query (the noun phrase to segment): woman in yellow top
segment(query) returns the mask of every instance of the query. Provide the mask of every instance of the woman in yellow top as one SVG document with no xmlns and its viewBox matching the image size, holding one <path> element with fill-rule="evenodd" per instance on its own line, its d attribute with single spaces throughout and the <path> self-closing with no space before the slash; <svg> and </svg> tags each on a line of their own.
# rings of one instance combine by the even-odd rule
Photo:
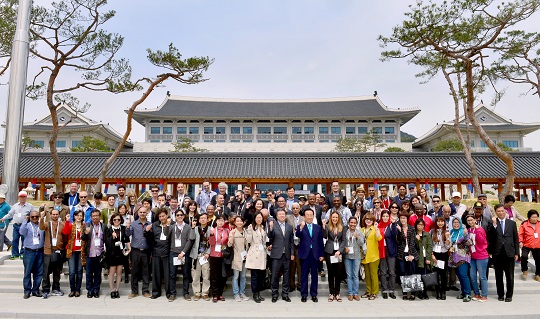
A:
<svg viewBox="0 0 540 319">
<path fill-rule="evenodd" d="M 364 216 L 362 223 L 363 225 L 362 231 L 365 236 L 365 240 L 367 248 L 362 261 L 365 271 L 366 293 L 361 296 L 363 298 L 367 298 L 370 300 L 374 300 L 378 294 L 379 290 L 378 272 L 379 260 L 379 241 L 383 238 L 378 227 L 374 214 L 369 213 Z"/>
</svg>

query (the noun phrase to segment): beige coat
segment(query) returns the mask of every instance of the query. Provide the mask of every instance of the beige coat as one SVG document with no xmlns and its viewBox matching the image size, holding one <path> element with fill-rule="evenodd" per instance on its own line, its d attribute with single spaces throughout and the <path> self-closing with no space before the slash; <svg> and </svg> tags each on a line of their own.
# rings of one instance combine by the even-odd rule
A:
<svg viewBox="0 0 540 319">
<path fill-rule="evenodd" d="M 235 230 L 234 231 L 234 236 L 231 236 L 233 231 L 229 232 L 228 245 L 229 247 L 233 247 L 234 252 L 232 264 L 232 269 L 235 270 L 242 271 L 243 265 L 243 259 L 241 253 L 244 251 L 248 252 L 248 246 L 246 238 L 247 232 L 244 228 L 243 234 Z"/>
<path fill-rule="evenodd" d="M 266 269 L 267 254 L 266 249 L 266 233 L 263 228 L 262 233 L 258 231 L 254 231 L 251 227 L 248 227 L 246 239 L 250 246 L 247 254 L 246 263 L 246 269 L 257 269 L 262 270 Z M 262 250 L 259 248 L 262 244 Z"/>
</svg>

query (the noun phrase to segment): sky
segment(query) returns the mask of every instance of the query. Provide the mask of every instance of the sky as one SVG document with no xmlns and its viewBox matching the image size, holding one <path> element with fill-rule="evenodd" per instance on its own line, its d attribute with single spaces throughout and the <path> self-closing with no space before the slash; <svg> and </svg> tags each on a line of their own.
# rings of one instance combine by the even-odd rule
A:
<svg viewBox="0 0 540 319">
<path fill-rule="evenodd" d="M 146 48 L 165 50 L 169 43 L 173 43 L 185 57 L 208 56 L 215 60 L 205 75 L 209 80 L 196 85 L 186 85 L 171 80 L 156 89 L 139 109 L 156 108 L 164 101 L 167 90 L 173 95 L 219 98 L 272 99 L 330 98 L 371 95 L 375 90 L 386 107 L 397 109 L 420 109 L 421 113 L 402 127 L 402 130 L 419 138 L 441 121 L 453 121 L 454 109 L 447 85 L 441 76 L 425 84 L 415 76 L 421 69 L 402 60 L 380 62 L 381 47 L 376 38 L 380 35 L 390 36 L 393 27 L 402 22 L 411 0 L 348 1 L 296 0 L 246 1 L 126 0 L 115 0 L 106 5 L 107 9 L 116 11 L 116 15 L 104 27 L 125 37 L 124 44 L 117 56 L 129 59 L 135 78 L 163 73 L 146 60 Z M 141 96 L 140 92 L 117 95 L 80 90 L 75 94 L 81 101 L 90 103 L 91 107 L 85 116 L 110 124 L 121 133 L 125 132 L 126 120 L 125 110 Z M 538 95 L 523 95 L 530 87 L 500 82 L 499 88 L 507 90 L 505 97 L 495 108 L 495 112 L 516 122 L 540 122 L 539 101 Z M 49 114 L 44 101 L 26 101 L 25 122 L 30 122 Z M 540 152 L 540 131 L 525 137 L 525 146 Z M 134 121 L 131 141 L 144 141 L 144 128 Z M 70 72 L 59 80 L 60 86 L 80 80 L 80 73 Z M 7 86 L 0 87 L 0 110 L 7 109 Z M 39 70 L 39 60 L 29 59 L 29 76 Z M 477 97 L 487 104 L 493 97 L 489 91 Z M 5 121 L 6 111 L 0 111 L 0 123 Z M 4 85 L 9 79 L 5 75 L 0 81 Z M 39 4 L 49 3 L 43 0 L 34 0 Z M 0 136 L 3 142 L 4 134 L 3 129 Z"/>
</svg>

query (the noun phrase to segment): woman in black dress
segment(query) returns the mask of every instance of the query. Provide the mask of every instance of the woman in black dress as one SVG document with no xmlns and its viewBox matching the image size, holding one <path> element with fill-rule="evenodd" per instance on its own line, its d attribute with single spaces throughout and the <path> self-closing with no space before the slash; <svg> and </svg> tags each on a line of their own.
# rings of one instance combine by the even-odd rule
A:
<svg viewBox="0 0 540 319">
<path fill-rule="evenodd" d="M 106 248 L 105 259 L 109 269 L 109 284 L 111 291 L 111 299 L 119 298 L 119 293 L 118 291 L 122 276 L 123 265 L 126 264 L 127 259 L 130 249 L 129 236 L 126 235 L 126 227 L 122 226 L 123 218 L 119 213 L 113 213 L 110 219 L 110 227 L 107 228 L 105 240 Z M 116 280 L 115 282 L 114 274 L 116 274 Z"/>
</svg>

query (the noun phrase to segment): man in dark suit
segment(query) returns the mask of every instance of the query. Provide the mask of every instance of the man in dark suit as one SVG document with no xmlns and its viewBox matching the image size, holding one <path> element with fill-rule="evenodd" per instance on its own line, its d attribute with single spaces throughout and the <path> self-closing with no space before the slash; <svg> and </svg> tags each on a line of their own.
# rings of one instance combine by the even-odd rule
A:
<svg viewBox="0 0 540 319">
<path fill-rule="evenodd" d="M 518 259 L 519 251 L 519 245 L 517 227 L 515 222 L 507 218 L 506 210 L 502 204 L 498 204 L 494 207 L 497 217 L 493 217 L 493 222 L 488 229 L 490 241 L 490 252 L 492 253 L 495 270 L 497 292 L 499 301 L 512 302 L 514 283 L 514 271 L 515 263 Z M 506 278 L 506 298 L 504 298 L 504 291 L 503 272 Z"/>
<path fill-rule="evenodd" d="M 314 216 L 314 212 L 309 208 L 304 211 L 305 222 L 303 222 L 296 228 L 296 235 L 299 239 L 298 257 L 300 258 L 301 264 L 301 301 L 306 303 L 308 292 L 308 275 L 311 274 L 311 285 L 309 291 L 313 302 L 318 302 L 317 296 L 318 278 L 318 263 L 324 261 L 324 252 L 322 232 L 321 226 L 313 224 Z"/>
<path fill-rule="evenodd" d="M 294 244 L 293 227 L 286 222 L 286 212 L 283 210 L 278 210 L 276 214 L 277 216 L 277 222 L 270 221 L 270 227 L 269 236 L 272 246 L 270 255 L 272 276 L 271 277 L 272 302 L 277 302 L 279 285 L 280 272 L 283 270 L 282 299 L 288 302 L 292 301 L 288 298 L 290 278 L 290 266 L 291 260 L 294 261 Z"/>
</svg>

